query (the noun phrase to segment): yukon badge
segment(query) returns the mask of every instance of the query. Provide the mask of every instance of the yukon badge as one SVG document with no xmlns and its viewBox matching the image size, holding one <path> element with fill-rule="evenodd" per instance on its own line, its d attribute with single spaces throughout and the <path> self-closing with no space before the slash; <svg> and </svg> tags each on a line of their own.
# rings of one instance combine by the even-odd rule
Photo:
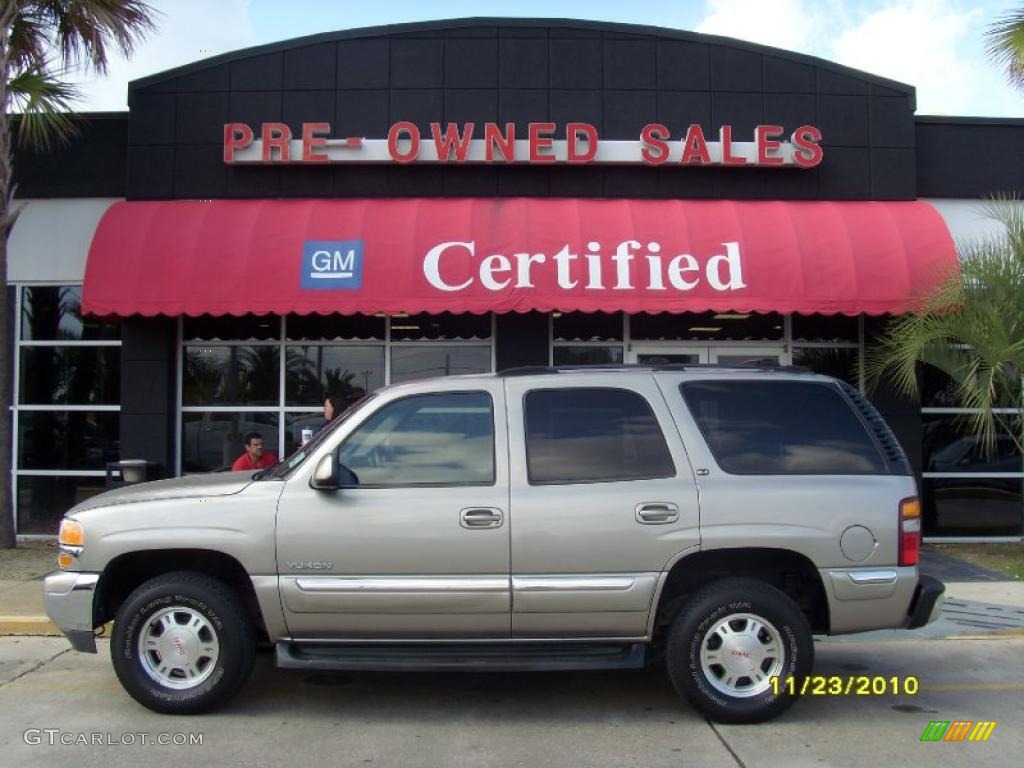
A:
<svg viewBox="0 0 1024 768">
<path fill-rule="evenodd" d="M 329 561 L 291 561 L 286 563 L 289 569 L 296 570 L 333 570 L 333 563 Z"/>
</svg>

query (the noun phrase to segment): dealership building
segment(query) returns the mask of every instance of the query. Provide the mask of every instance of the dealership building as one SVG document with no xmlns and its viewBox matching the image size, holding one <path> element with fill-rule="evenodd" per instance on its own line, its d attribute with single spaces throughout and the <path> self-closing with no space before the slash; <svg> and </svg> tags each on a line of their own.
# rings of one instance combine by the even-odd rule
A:
<svg viewBox="0 0 1024 768">
<path fill-rule="evenodd" d="M 131 83 L 128 113 L 84 114 L 74 141 L 47 154 L 16 153 L 17 198 L 25 204 L 9 242 L 8 280 L 15 309 L 14 390 L 15 515 L 19 534 L 52 534 L 65 509 L 104 488 L 118 460 L 146 460 L 149 478 L 224 469 L 242 452 L 242 435 L 256 430 L 279 455 L 295 449 L 303 428 L 318 426 L 325 390 L 349 402 L 382 385 L 419 377 L 552 365 L 748 363 L 804 366 L 864 387 L 858 361 L 891 317 L 909 311 L 957 265 L 956 243 L 1000 234 L 979 210 L 982 198 L 1024 188 L 1024 120 L 916 116 L 914 87 L 802 55 L 719 37 L 649 27 L 582 21 L 467 19 L 333 32 L 220 55 Z M 926 538 L 1021 538 L 1024 465 L 1009 438 L 992 457 L 959 429 L 963 414 L 942 376 L 923 370 L 921 401 L 908 401 L 883 386 L 869 394 L 898 434 L 919 477 Z"/>
</svg>

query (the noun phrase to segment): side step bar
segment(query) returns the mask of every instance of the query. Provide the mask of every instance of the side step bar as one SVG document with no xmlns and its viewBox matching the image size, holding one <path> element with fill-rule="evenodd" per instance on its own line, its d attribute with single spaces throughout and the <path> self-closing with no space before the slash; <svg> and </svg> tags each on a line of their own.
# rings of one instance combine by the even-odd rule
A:
<svg viewBox="0 0 1024 768">
<path fill-rule="evenodd" d="M 645 660 L 645 645 L 641 643 L 549 643 L 467 644 L 437 643 L 409 645 L 327 645 L 278 642 L 275 647 L 275 663 L 280 668 L 315 670 L 380 671 L 534 671 L 623 669 L 643 667 Z"/>
</svg>

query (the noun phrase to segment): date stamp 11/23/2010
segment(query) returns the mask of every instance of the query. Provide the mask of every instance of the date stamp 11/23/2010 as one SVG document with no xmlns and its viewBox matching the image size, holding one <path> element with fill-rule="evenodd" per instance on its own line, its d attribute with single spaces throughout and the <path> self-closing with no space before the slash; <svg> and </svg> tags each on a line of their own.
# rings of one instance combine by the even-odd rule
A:
<svg viewBox="0 0 1024 768">
<path fill-rule="evenodd" d="M 787 677 L 772 676 L 769 680 L 772 692 L 777 694 L 824 696 L 884 696 L 917 695 L 920 689 L 919 679 L 915 676 L 821 676 Z"/>
</svg>

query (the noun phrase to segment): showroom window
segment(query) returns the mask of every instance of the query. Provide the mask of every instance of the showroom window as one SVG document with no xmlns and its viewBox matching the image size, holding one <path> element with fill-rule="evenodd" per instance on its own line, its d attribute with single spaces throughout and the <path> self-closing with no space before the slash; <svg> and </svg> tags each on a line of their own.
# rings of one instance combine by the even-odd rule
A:
<svg viewBox="0 0 1024 768">
<path fill-rule="evenodd" d="M 717 354 L 712 360 L 728 359 L 730 348 L 742 347 L 746 356 L 759 349 L 772 352 L 778 349 L 781 362 L 806 367 L 818 373 L 837 377 L 864 391 L 858 364 L 863 353 L 864 337 L 862 318 L 857 316 L 727 312 L 685 313 L 652 313 L 553 312 L 550 317 L 550 364 L 570 366 L 619 364 L 632 361 L 631 352 L 639 344 L 657 343 L 671 361 L 673 344 L 691 351 L 697 347 L 713 348 Z"/>
<path fill-rule="evenodd" d="M 81 317 L 81 286 L 74 285 L 21 286 L 17 292 L 13 430 L 14 434 L 16 521 L 18 534 L 54 535 L 61 517 L 69 508 L 105 489 L 106 464 L 119 460 L 120 378 L 121 346 L 119 323 Z"/>
<path fill-rule="evenodd" d="M 493 315 L 445 314 L 433 315 L 309 315 L 182 318 L 181 324 L 179 474 L 226 470 L 241 453 L 244 436 L 251 431 L 262 434 L 265 448 L 282 458 L 299 447 L 303 432 L 323 427 L 322 406 L 326 392 L 336 396 L 341 409 L 386 384 L 430 376 L 493 372 Z"/>
<path fill-rule="evenodd" d="M 994 451 L 986 451 L 970 427 L 970 418 L 977 410 L 960 407 L 954 382 L 932 366 L 921 365 L 922 456 L 923 460 L 922 499 L 926 510 L 932 511 L 924 517 L 924 536 L 977 538 L 1020 537 L 1024 529 L 1024 464 L 1019 450 L 1010 433 L 1020 434 L 1021 408 L 996 408 L 998 432 Z"/>
</svg>

